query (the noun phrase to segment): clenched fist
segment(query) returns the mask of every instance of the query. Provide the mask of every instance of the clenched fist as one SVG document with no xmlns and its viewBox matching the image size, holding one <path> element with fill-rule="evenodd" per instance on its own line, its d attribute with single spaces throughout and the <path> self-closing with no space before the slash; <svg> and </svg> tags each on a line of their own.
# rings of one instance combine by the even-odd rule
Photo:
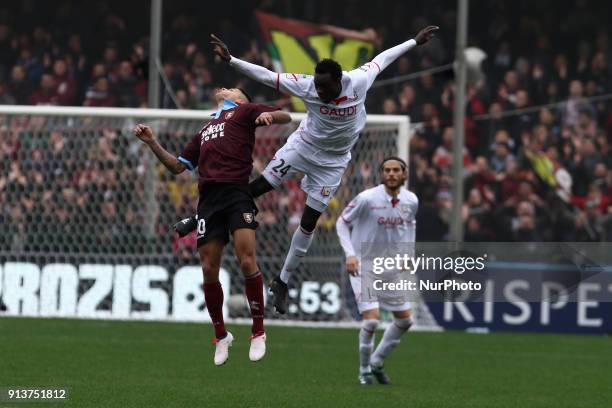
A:
<svg viewBox="0 0 612 408">
<path fill-rule="evenodd" d="M 147 126 L 143 124 L 138 124 L 133 130 L 134 135 L 136 136 L 145 143 L 151 143 L 154 139 L 153 133 L 151 129 Z"/>
</svg>

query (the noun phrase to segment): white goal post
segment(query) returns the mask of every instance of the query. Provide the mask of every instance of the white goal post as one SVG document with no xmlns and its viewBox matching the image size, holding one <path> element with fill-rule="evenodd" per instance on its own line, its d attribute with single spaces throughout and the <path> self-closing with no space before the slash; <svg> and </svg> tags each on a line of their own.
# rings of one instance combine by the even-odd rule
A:
<svg viewBox="0 0 612 408">
<path fill-rule="evenodd" d="M 197 176 L 189 172 L 172 178 L 131 132 L 135 124 L 143 122 L 152 126 L 159 140 L 170 152 L 178 154 L 183 146 L 209 119 L 214 111 L 36 106 L 0 106 L 0 141 L 13 150 L 0 159 L 0 220 L 3 227 L 0 233 L 0 316 L 32 316 L 189 321 L 209 321 L 201 288 L 202 278 L 193 239 L 177 240 L 169 230 L 173 223 L 193 213 L 197 203 Z M 352 152 L 353 157 L 338 193 L 323 216 L 309 255 L 292 279 L 288 317 L 266 313 L 268 323 L 323 327 L 354 327 L 356 309 L 344 267 L 344 261 L 334 228 L 335 220 L 344 205 L 357 193 L 378 183 L 378 165 L 384 156 L 392 154 L 409 160 L 410 123 L 408 116 L 368 115 L 367 125 Z M 295 180 L 287 183 L 284 188 L 259 198 L 258 263 L 267 280 L 278 272 L 303 208 L 304 196 Z M 248 310 L 243 294 L 243 283 L 231 250 L 227 248 L 221 273 L 226 299 L 224 312 L 229 322 L 248 322 Z M 254 157 L 254 176 L 259 172 L 306 114 L 293 113 L 291 124 L 258 128 Z M 434 329 L 438 327 L 424 303 L 415 305 L 416 329 Z"/>
</svg>

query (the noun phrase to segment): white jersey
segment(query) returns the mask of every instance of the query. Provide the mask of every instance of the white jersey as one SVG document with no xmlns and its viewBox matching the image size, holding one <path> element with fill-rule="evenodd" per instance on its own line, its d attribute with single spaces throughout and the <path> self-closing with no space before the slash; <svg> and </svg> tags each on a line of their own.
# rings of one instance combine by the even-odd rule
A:
<svg viewBox="0 0 612 408">
<path fill-rule="evenodd" d="M 315 88 L 313 75 L 279 74 L 279 90 L 300 97 L 303 101 L 307 109 L 307 115 L 301 122 L 297 130 L 303 141 L 325 151 L 337 154 L 348 153 L 357 141 L 359 135 L 365 126 L 367 117 L 365 106 L 366 94 L 379 69 L 371 62 L 358 69 L 348 72 L 344 72 L 342 78 L 342 91 L 339 97 L 326 104 L 320 100 Z"/>
<path fill-rule="evenodd" d="M 382 184 L 362 192 L 353 199 L 343 211 L 337 223 L 337 229 L 341 244 L 347 256 L 354 256 L 361 257 L 363 243 L 372 243 L 377 245 L 386 244 L 411 243 L 415 242 L 416 226 L 416 215 L 419 203 L 416 195 L 403 187 L 401 188 L 396 200 L 386 192 L 385 188 Z M 350 238 L 346 236 L 348 229 L 348 225 L 352 227 Z"/>
<path fill-rule="evenodd" d="M 298 97 L 304 101 L 307 109 L 307 116 L 301 123 L 296 132 L 305 143 L 317 149 L 337 155 L 347 155 L 355 144 L 366 123 L 365 101 L 367 92 L 379 73 L 401 55 L 416 45 L 416 40 L 410 40 L 385 51 L 376 56 L 372 61 L 352 71 L 344 72 L 341 80 L 342 84 L 342 90 L 339 97 L 327 104 L 320 100 L 315 88 L 313 75 L 286 73 L 276 73 L 259 66 L 231 57 L 230 64 L 246 75 L 278 90 Z"/>
</svg>

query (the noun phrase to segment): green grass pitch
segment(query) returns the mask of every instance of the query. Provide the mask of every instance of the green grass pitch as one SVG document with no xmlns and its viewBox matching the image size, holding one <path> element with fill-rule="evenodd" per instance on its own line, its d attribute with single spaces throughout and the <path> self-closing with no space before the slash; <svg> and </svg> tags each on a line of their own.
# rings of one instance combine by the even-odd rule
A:
<svg viewBox="0 0 612 408">
<path fill-rule="evenodd" d="M 11 386 L 61 386 L 70 388 L 70 400 L 54 406 L 71 407 L 283 407 L 573 407 L 612 407 L 612 340 L 608 337 L 571 336 L 526 334 L 408 333 L 385 365 L 394 385 L 362 387 L 357 384 L 357 331 L 345 330 L 268 327 L 268 354 L 260 363 L 248 361 L 249 327 L 229 326 L 235 337 L 228 362 L 220 368 L 213 365 L 212 329 L 210 325 L 137 322 L 81 321 L 77 320 L 0 318 L 0 388 Z M 0 406 L 29 406 L 22 403 L 12 405 L 0 401 Z M 39 404 L 30 406 L 47 407 L 55 404 Z"/>
</svg>

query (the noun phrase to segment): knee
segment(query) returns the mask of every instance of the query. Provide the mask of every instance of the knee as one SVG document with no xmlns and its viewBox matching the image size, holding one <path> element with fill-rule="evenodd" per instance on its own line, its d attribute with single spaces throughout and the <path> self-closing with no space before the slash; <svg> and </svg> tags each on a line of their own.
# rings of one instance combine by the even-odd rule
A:
<svg viewBox="0 0 612 408">
<path fill-rule="evenodd" d="M 213 283 L 218 281 L 220 267 L 219 263 L 212 262 L 208 260 L 204 260 L 202 263 L 202 267 L 204 279 L 204 283 Z"/>
<path fill-rule="evenodd" d="M 256 258 L 254 253 L 242 254 L 239 260 L 240 268 L 244 276 L 249 276 L 255 273 L 257 270 Z"/>
<path fill-rule="evenodd" d="M 367 332 L 372 334 L 375 332 L 379 325 L 379 320 L 377 319 L 364 319 L 361 326 L 363 330 Z"/>
<path fill-rule="evenodd" d="M 404 317 L 402 318 L 394 318 L 394 320 L 393 324 L 401 330 L 405 331 L 409 330 L 413 323 L 412 317 Z"/>
<path fill-rule="evenodd" d="M 302 216 L 300 224 L 301 228 L 305 231 L 309 233 L 313 232 L 315 229 L 319 218 L 321 213 L 315 210 L 310 209 L 307 207 Z"/>
<path fill-rule="evenodd" d="M 380 318 L 379 309 L 375 309 L 367 310 L 362 313 L 363 321 L 367 321 L 371 320 L 376 321 L 378 322 Z"/>
</svg>

